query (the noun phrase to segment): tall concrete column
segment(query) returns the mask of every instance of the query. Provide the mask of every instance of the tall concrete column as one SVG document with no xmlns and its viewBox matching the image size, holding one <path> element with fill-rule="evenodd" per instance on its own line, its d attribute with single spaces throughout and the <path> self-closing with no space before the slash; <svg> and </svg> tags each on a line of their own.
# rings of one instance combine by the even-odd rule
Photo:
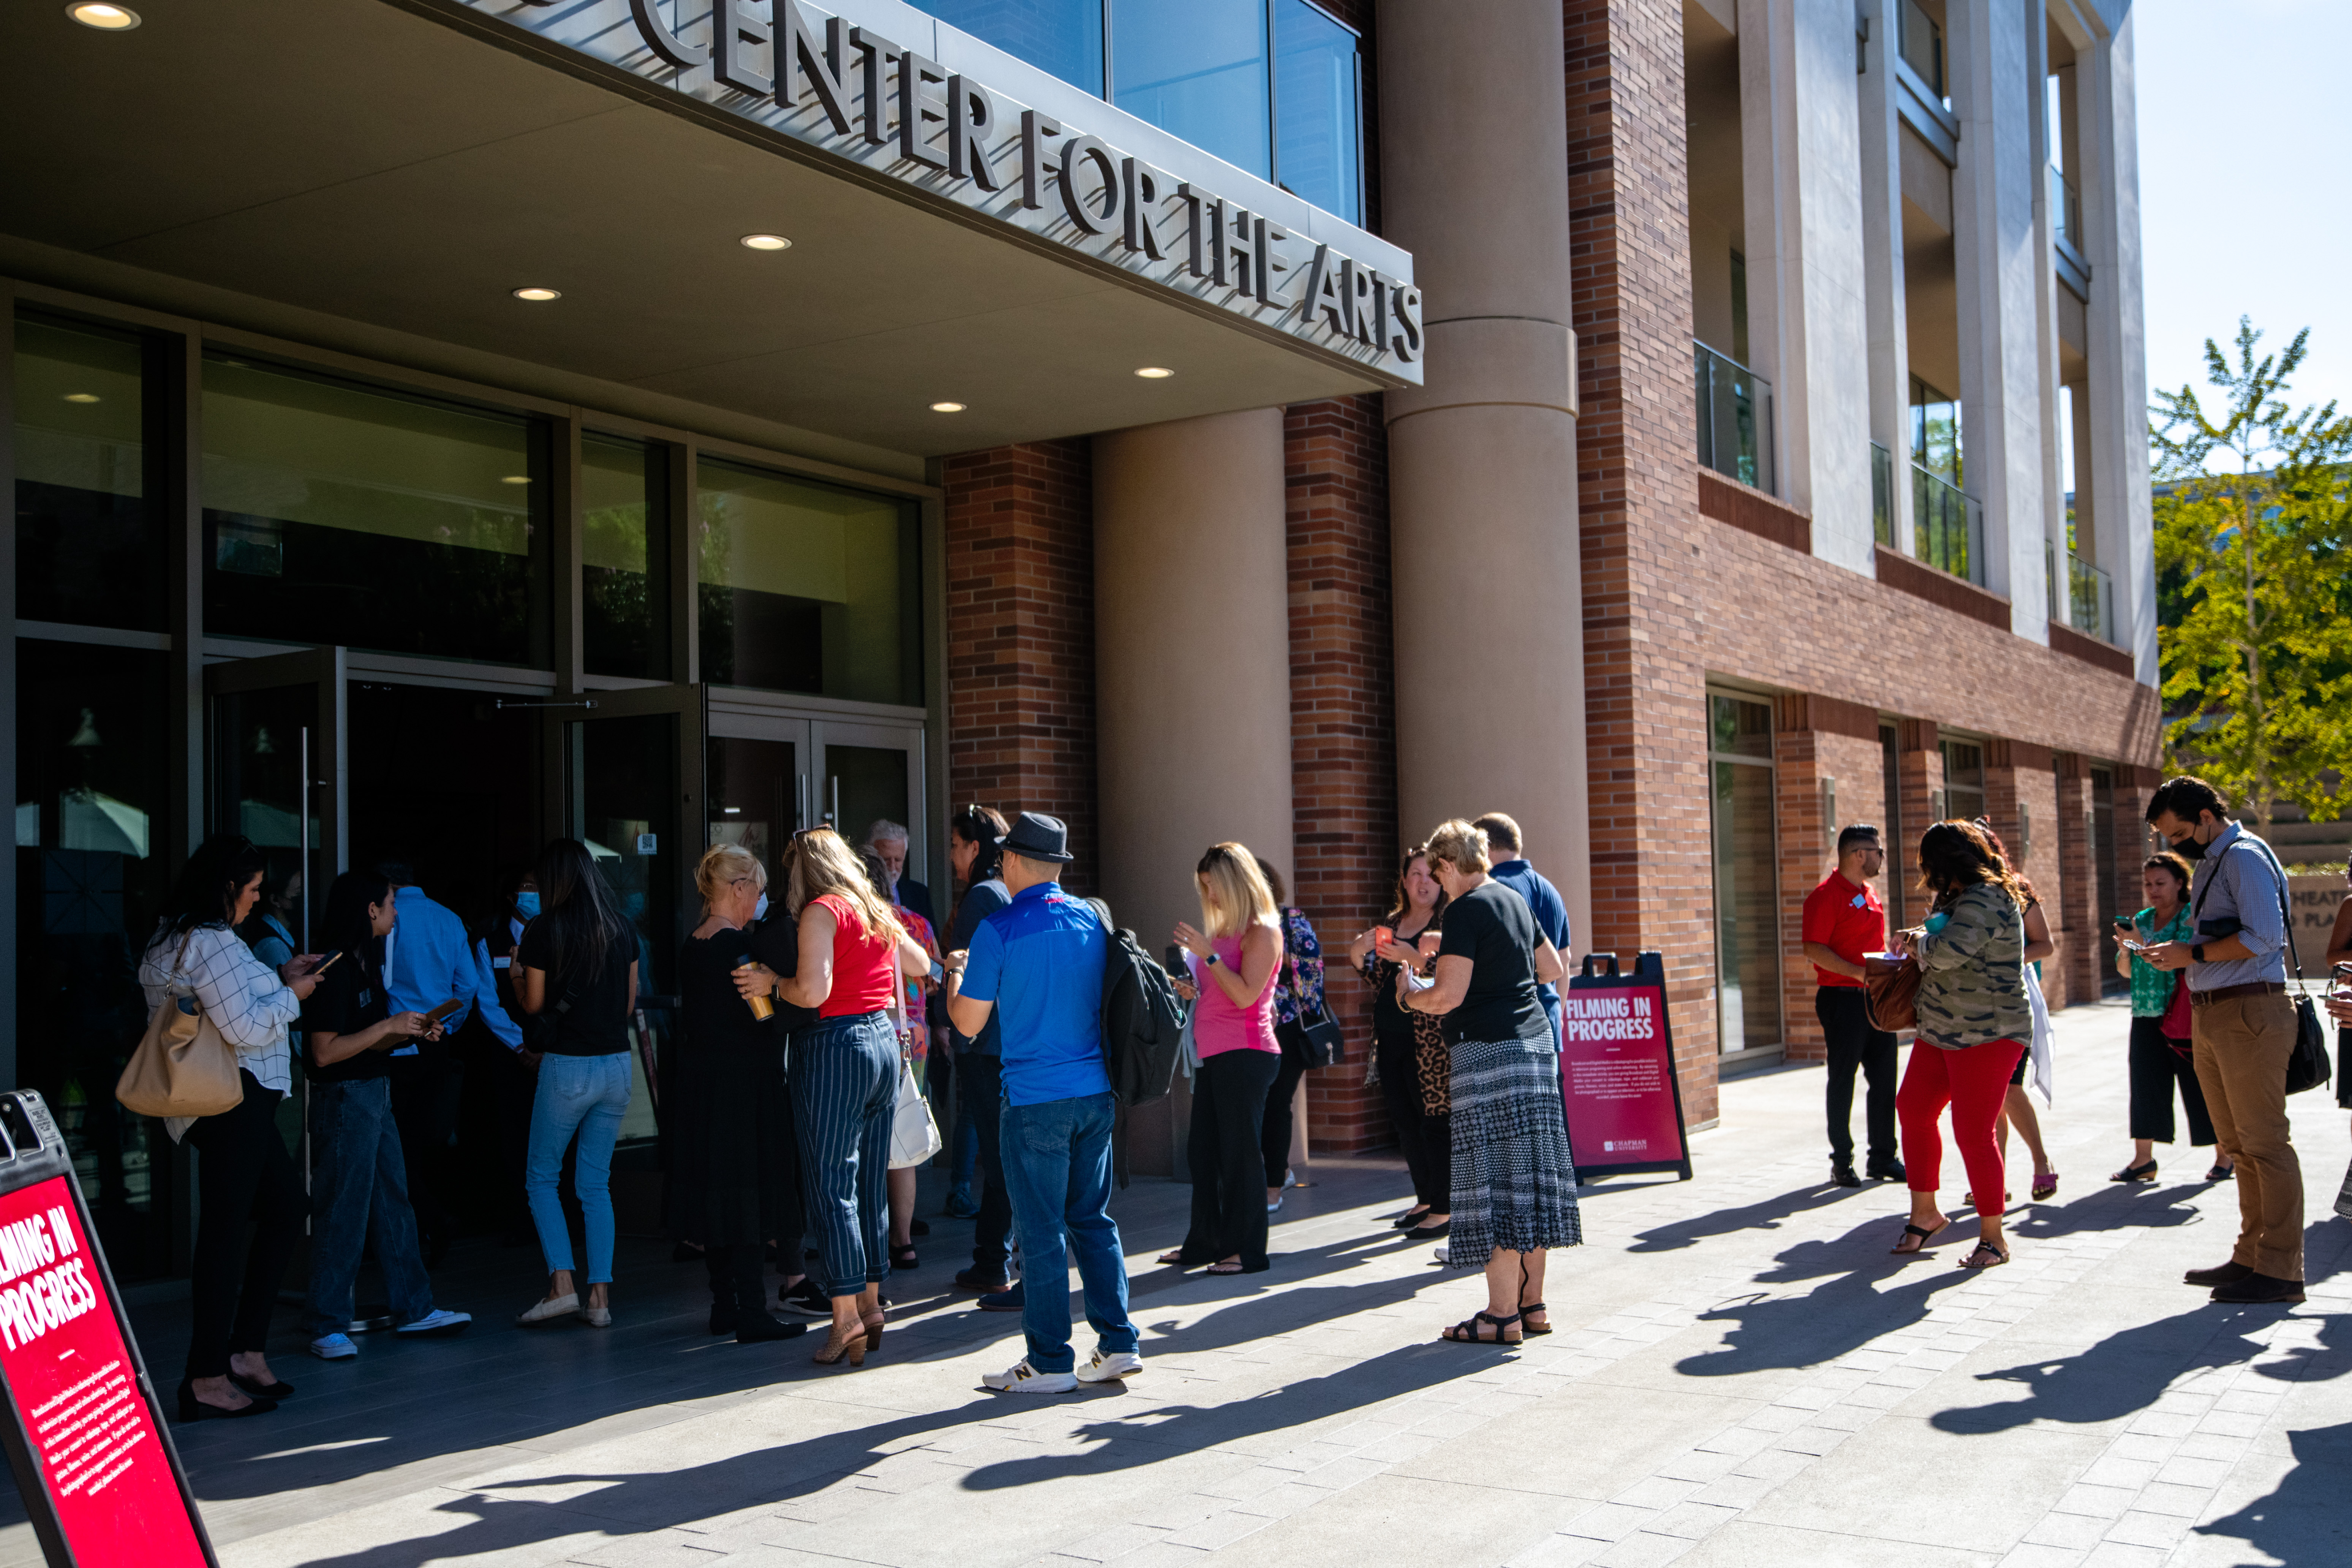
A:
<svg viewBox="0 0 2352 1568">
<path fill-rule="evenodd" d="M 1425 386 L 1388 395 L 1400 827 L 1412 839 L 1447 818 L 1501 809 L 1521 822 L 1531 859 L 1563 889 L 1580 948 L 1592 934 L 1576 470 L 1576 395 L 1561 7 L 1546 0 L 1487 0 L 1466 20 L 1457 7 L 1413 0 L 1383 0 L 1379 12 L 1384 230 L 1412 255 L 1428 310 Z"/>
<path fill-rule="evenodd" d="M 1204 848 L 1222 840 L 1240 840 L 1289 876 L 1292 871 L 1292 763 L 1283 412 L 1277 408 L 1179 421 L 1097 436 L 1093 439 L 1097 759 L 1103 891 L 1116 916 L 1156 953 L 1176 921 L 1200 919 L 1192 872 Z"/>
</svg>

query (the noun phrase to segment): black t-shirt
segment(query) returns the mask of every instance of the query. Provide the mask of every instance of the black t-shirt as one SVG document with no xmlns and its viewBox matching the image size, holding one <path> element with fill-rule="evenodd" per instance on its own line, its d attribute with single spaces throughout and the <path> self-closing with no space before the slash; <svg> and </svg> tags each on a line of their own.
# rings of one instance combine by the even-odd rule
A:
<svg viewBox="0 0 2352 1568">
<path fill-rule="evenodd" d="M 1438 955 L 1468 957 L 1475 963 L 1472 977 L 1462 1004 L 1443 1018 L 1444 1037 L 1449 1047 L 1461 1041 L 1548 1040 L 1551 1034 L 1537 987 L 1533 956 L 1541 939 L 1526 900 L 1510 888 L 1489 880 L 1448 903 Z"/>
<path fill-rule="evenodd" d="M 737 933 L 743 943 L 743 950 L 784 979 L 797 977 L 797 921 L 779 904 L 772 904 L 770 917 L 756 923 L 748 932 Z M 820 1017 L 816 1010 L 774 999 L 775 1015 L 787 1031 L 814 1026 Z"/>
<path fill-rule="evenodd" d="M 1372 1018 L 1375 1041 L 1392 1049 L 1410 1047 L 1414 1040 L 1414 1016 L 1401 1006 L 1396 998 L 1395 984 L 1399 966 L 1375 953 L 1368 953 L 1366 970 L 1372 990 Z M 1442 925 L 1433 921 L 1423 931 L 1410 934 L 1397 931 L 1397 940 L 1413 946 L 1423 934 L 1442 934 Z"/>
<path fill-rule="evenodd" d="M 968 888 L 958 904 L 944 952 L 968 951 L 980 925 L 987 917 L 1007 906 L 1010 900 L 1002 882 L 993 877 Z M 978 1036 L 968 1038 L 958 1032 L 955 1036 L 955 1048 L 977 1056 L 996 1057 L 1001 1054 L 1001 1008 L 995 1008 Z"/>
<path fill-rule="evenodd" d="M 606 952 L 601 973 L 592 977 L 577 952 L 567 954 L 568 969 L 557 963 L 552 931 L 544 916 L 528 925 L 520 941 L 516 964 L 541 971 L 546 976 L 541 1010 L 542 1030 L 533 1047 L 544 1053 L 577 1056 L 603 1056 L 627 1051 L 628 972 L 637 954 L 635 941 L 616 942 Z"/>
<path fill-rule="evenodd" d="M 392 1010 L 380 976 L 366 972 L 356 954 L 348 953 L 324 971 L 302 1008 L 299 1027 L 303 1030 L 306 1076 L 317 1082 L 354 1082 L 388 1077 L 390 1070 L 389 1049 L 370 1049 L 321 1067 L 311 1054 L 321 1034 L 348 1035 L 360 1033 L 387 1017 Z"/>
</svg>

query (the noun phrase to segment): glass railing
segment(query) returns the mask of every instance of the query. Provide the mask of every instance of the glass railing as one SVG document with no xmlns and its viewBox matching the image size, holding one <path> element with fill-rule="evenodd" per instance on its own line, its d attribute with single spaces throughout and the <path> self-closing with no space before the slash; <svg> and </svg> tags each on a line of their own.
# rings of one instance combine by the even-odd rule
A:
<svg viewBox="0 0 2352 1568">
<path fill-rule="evenodd" d="M 1914 463 L 1912 467 L 1915 542 L 1913 553 L 1920 560 L 1951 574 L 1983 586 L 1985 583 L 1984 522 L 1982 504 L 1933 472 Z"/>
<path fill-rule="evenodd" d="M 1892 454 L 1887 448 L 1875 442 L 1871 442 L 1873 510 L 1874 537 L 1878 543 L 1892 548 L 1895 546 L 1894 506 L 1894 478 Z"/>
<path fill-rule="evenodd" d="M 2082 206 L 2078 192 L 2056 166 L 2046 166 L 2048 195 L 2053 227 L 2056 237 L 2079 255 L 2084 251 Z"/>
<path fill-rule="evenodd" d="M 2109 573 L 2068 552 L 2062 557 L 2055 541 L 2045 542 L 2050 618 L 2108 643 L 2116 644 L 2113 583 Z"/>
<path fill-rule="evenodd" d="M 1698 458 L 1706 467 L 1768 493 L 1776 493 L 1772 459 L 1772 395 L 1770 384 L 1744 366 L 1701 343 L 1694 343 Z"/>
</svg>

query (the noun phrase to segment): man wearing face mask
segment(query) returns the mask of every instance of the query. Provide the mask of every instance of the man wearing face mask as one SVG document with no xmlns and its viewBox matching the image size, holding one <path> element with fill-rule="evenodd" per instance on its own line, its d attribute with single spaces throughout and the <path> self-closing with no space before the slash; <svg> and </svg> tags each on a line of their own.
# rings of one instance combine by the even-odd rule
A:
<svg viewBox="0 0 2352 1568">
<path fill-rule="evenodd" d="M 2194 1064 L 2219 1143 L 2235 1154 L 2242 1227 L 2229 1261 L 2187 1273 L 2186 1283 L 2212 1287 L 2212 1300 L 2242 1304 L 2299 1303 L 2305 1300 L 2302 1178 L 2286 1114 L 2284 1079 L 2299 1026 L 2286 990 L 2287 898 L 2285 875 L 2270 846 L 2227 817 L 2228 801 L 2206 781 L 2183 775 L 2168 780 L 2153 795 L 2147 815 L 2149 824 L 2196 866 L 2190 900 L 2193 941 L 2161 943 L 2138 954 L 2157 969 L 2187 971 L 2190 996 Z"/>
</svg>

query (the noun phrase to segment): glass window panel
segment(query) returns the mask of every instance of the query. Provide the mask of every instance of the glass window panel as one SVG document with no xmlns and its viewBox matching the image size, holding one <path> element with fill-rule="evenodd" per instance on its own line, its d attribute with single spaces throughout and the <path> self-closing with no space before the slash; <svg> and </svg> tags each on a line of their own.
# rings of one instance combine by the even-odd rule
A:
<svg viewBox="0 0 2352 1568">
<path fill-rule="evenodd" d="M 1769 703 L 1717 695 L 1710 698 L 1712 725 L 1709 749 L 1715 752 L 1771 760 L 1772 712 Z"/>
<path fill-rule="evenodd" d="M 800 778 L 797 748 L 791 742 L 714 736 L 706 744 L 709 845 L 733 844 L 749 851 L 765 865 L 772 889 L 780 884 L 782 868 L 777 854 L 799 826 Z"/>
<path fill-rule="evenodd" d="M 1971 821 L 1985 815 L 1985 792 L 1981 747 L 1973 743 L 1948 740 L 1940 742 L 1945 772 L 1945 811 L 1948 818 Z"/>
<path fill-rule="evenodd" d="M 600 674 L 658 679 L 668 679 L 667 534 L 660 454 L 645 444 L 585 435 L 582 442 L 583 656 L 587 671 Z"/>
<path fill-rule="evenodd" d="M 298 644 L 332 644 L 516 666 L 545 663 L 546 531 L 537 525 L 546 482 L 541 434 L 530 421 L 362 388 L 210 355 L 203 370 L 204 494 L 206 631 L 215 634 Z"/>
<path fill-rule="evenodd" d="M 1261 0 L 1111 0 L 1111 45 L 1114 100 L 1118 106 L 1254 174 L 1270 178 L 1266 8 Z"/>
<path fill-rule="evenodd" d="M 1726 1053 L 1781 1045 L 1780 950 L 1773 808 L 1774 770 L 1769 767 L 1719 760 L 1712 763 L 1714 885 L 1717 923 L 1719 1049 Z"/>
<path fill-rule="evenodd" d="M 1103 90 L 1102 0 L 915 0 L 919 9 L 1089 92 L 1099 96 Z"/>
<path fill-rule="evenodd" d="M 826 795 L 825 814 L 830 825 L 854 842 L 862 841 L 868 826 L 882 819 L 907 825 L 911 816 L 908 789 L 908 752 L 900 749 L 827 743 L 824 748 Z"/>
<path fill-rule="evenodd" d="M 844 699 L 916 706 L 923 701 L 917 508 L 913 503 L 705 459 L 698 467 L 698 615 L 703 679 L 710 683 L 822 694 Z"/>
<path fill-rule="evenodd" d="M 1957 487 L 1964 485 L 1961 438 L 1961 410 L 1959 402 L 1916 377 L 1913 377 L 1910 414 L 1913 461 Z"/>
<path fill-rule="evenodd" d="M 675 996 L 674 958 L 684 927 L 678 920 L 676 856 L 699 857 L 699 850 L 680 836 L 679 784 L 680 723 L 674 714 L 654 714 L 604 719 L 569 725 L 572 830 L 585 843 L 610 891 L 637 931 L 640 1007 L 656 1060 L 667 1043 L 673 1017 L 663 999 Z M 656 1134 L 656 1110 L 646 1081 L 643 1052 L 632 1050 L 633 1092 L 619 1131 L 624 1142 L 650 1139 Z"/>
<path fill-rule="evenodd" d="M 19 1082 L 40 1091 L 56 1110 L 113 1267 L 123 1278 L 158 1277 L 170 1269 L 171 1160 L 162 1123 L 123 1111 L 112 1096 L 116 1079 L 145 1027 L 146 1007 L 135 971 L 176 868 L 169 862 L 163 826 L 168 813 L 168 656 L 160 652 L 24 640 L 17 644 L 16 801 Z"/>
<path fill-rule="evenodd" d="M 1306 0 L 1276 0 L 1276 174 L 1282 186 L 1352 224 L 1361 222 L 1361 201 L 1359 41 L 1354 34 Z"/>
<path fill-rule="evenodd" d="M 24 618 L 142 630 L 165 630 L 165 552 L 151 471 L 143 344 L 129 335 L 21 317 L 16 321 L 14 347 L 17 612 Z"/>
</svg>

